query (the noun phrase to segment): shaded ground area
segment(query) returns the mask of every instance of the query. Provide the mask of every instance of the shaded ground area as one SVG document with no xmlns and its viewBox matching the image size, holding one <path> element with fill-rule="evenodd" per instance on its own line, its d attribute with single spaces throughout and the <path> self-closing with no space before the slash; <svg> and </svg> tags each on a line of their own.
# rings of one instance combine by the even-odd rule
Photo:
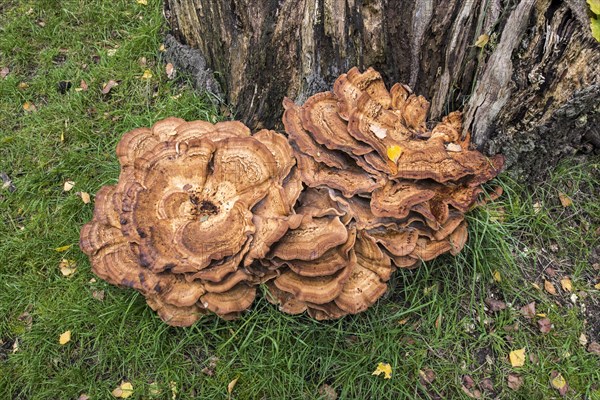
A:
<svg viewBox="0 0 600 400">
<path fill-rule="evenodd" d="M 573 159 L 561 165 L 544 185 L 525 187 L 504 176 L 499 180 L 506 194 L 498 201 L 469 214 L 469 245 L 458 257 L 444 257 L 412 271 L 398 271 L 386 296 L 370 311 L 338 321 L 319 323 L 305 317 L 286 316 L 262 299 L 239 320 L 230 323 L 209 316 L 191 328 L 177 329 L 164 325 L 135 292 L 116 288 L 94 278 L 87 259 L 77 247 L 80 226 L 92 217 L 94 194 L 102 185 L 116 182 L 119 172 L 114 147 L 124 132 L 168 116 L 216 121 L 222 118 L 208 98 L 193 92 L 185 76 L 167 77 L 161 49 L 163 25 L 159 1 L 70 2 L 28 1 L 3 3 L 0 23 L 0 115 L 0 283 L 0 397 L 24 399 L 77 398 L 84 393 L 93 398 L 110 398 L 110 393 L 124 380 L 133 383 L 134 398 L 210 398 L 228 398 L 227 384 L 239 377 L 230 397 L 242 399 L 319 398 L 560 398 L 559 391 L 550 385 L 552 373 L 560 373 L 568 384 L 566 398 L 600 398 L 600 365 L 593 343 L 600 341 L 600 259 L 600 159 Z M 392 365 L 392 379 L 371 375 L 381 361 Z M 513 368 L 508 355 L 524 348 L 524 366 Z M 63 259 L 76 271 L 67 277 L 60 272 Z M 71 341 L 61 346 L 58 336 L 71 330 Z M 521 308 L 535 301 L 534 314 Z M 82 192 L 90 194 L 92 202 L 84 204 Z M 71 190 L 64 191 L 67 180 L 75 183 Z"/>
</svg>

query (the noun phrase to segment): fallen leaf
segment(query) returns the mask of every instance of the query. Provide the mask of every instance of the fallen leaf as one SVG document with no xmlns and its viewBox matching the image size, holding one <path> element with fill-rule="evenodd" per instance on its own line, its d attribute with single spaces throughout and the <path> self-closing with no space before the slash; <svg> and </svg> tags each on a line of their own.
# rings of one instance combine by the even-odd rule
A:
<svg viewBox="0 0 600 400">
<path fill-rule="evenodd" d="M 112 391 L 112 395 L 115 397 L 120 398 L 126 398 L 130 397 L 133 393 L 133 387 L 131 383 L 130 382 L 122 381 L 122 383 L 116 388 Z"/>
<path fill-rule="evenodd" d="M 462 378 L 463 385 L 468 389 L 470 389 L 474 387 L 475 386 L 475 382 L 474 381 L 470 375 L 464 375 Z"/>
<path fill-rule="evenodd" d="M 481 398 L 481 392 L 477 389 L 475 389 L 471 390 L 466 387 L 463 384 L 461 388 L 465 394 L 470 398 L 479 399 Z"/>
<path fill-rule="evenodd" d="M 168 63 L 165 68 L 168 79 L 172 79 L 173 78 L 175 73 L 175 69 L 172 63 Z"/>
<path fill-rule="evenodd" d="M 239 377 L 238 377 L 229 382 L 227 389 L 228 394 L 231 394 L 239 379 Z"/>
<path fill-rule="evenodd" d="M 88 85 L 85 80 L 82 79 L 80 82 L 80 89 L 83 91 L 87 91 L 88 89 Z"/>
<path fill-rule="evenodd" d="M 91 278 L 89 281 L 89 283 L 95 283 L 96 281 L 96 279 L 95 278 Z"/>
<path fill-rule="evenodd" d="M 500 272 L 496 270 L 494 270 L 492 275 L 495 282 L 500 283 L 502 281 Z"/>
<path fill-rule="evenodd" d="M 213 376 L 215 372 L 214 372 L 218 361 L 219 359 L 214 356 L 210 356 L 208 360 L 208 365 L 200 371 L 203 373 L 209 376 Z"/>
<path fill-rule="evenodd" d="M 13 343 L 12 348 L 12 353 L 17 353 L 15 352 L 19 351 L 19 338 L 17 337 Z"/>
<path fill-rule="evenodd" d="M 103 84 L 103 87 L 101 93 L 104 94 L 108 94 L 111 90 L 113 87 L 118 86 L 118 84 L 117 82 L 113 80 L 109 80 L 107 83 Z"/>
<path fill-rule="evenodd" d="M 525 348 L 521 348 L 523 349 L 514 350 L 510 352 L 509 356 L 510 362 L 513 367 L 520 367 L 524 365 L 525 361 Z"/>
<path fill-rule="evenodd" d="M 25 327 L 28 331 L 31 330 L 33 319 L 31 315 L 28 311 L 24 311 L 23 313 L 18 316 L 18 320 L 24 323 Z M 29 309 L 31 308 L 29 307 L 28 307 Z"/>
<path fill-rule="evenodd" d="M 141 77 L 141 79 L 146 80 L 151 79 L 153 75 L 152 74 L 150 70 L 146 69 Z"/>
<path fill-rule="evenodd" d="M 549 333 L 553 326 L 549 318 L 544 318 L 538 321 L 538 325 L 540 332 L 545 333 L 543 334 Z"/>
<path fill-rule="evenodd" d="M 63 276 L 69 276 L 76 272 L 76 261 L 74 260 L 66 259 L 62 259 L 59 265 L 60 270 Z"/>
<path fill-rule="evenodd" d="M 85 192 L 81 192 L 80 194 L 81 200 L 82 198 L 83 203 L 88 204 L 89 204 L 91 200 L 90 197 L 89 193 Z"/>
<path fill-rule="evenodd" d="M 594 288 L 598 290 L 600 290 L 600 283 L 598 283 L 594 285 Z"/>
<path fill-rule="evenodd" d="M 477 47 L 482 48 L 489 42 L 489 35 L 485 34 L 483 34 L 479 36 L 474 45 Z"/>
<path fill-rule="evenodd" d="M 72 244 L 68 244 L 70 245 L 67 245 L 55 248 L 54 250 L 57 252 L 64 252 L 68 250 L 72 247 Z"/>
<path fill-rule="evenodd" d="M 595 342 L 591 342 L 588 346 L 588 352 L 592 353 L 596 355 L 600 356 L 600 344 L 594 341 Z"/>
<path fill-rule="evenodd" d="M 546 291 L 547 292 L 552 295 L 556 295 L 556 290 L 551 281 L 545 280 L 544 283 L 544 288 Z"/>
<path fill-rule="evenodd" d="M 572 281 L 567 277 L 564 278 L 560 280 L 561 286 L 564 291 L 571 292 L 572 290 Z"/>
<path fill-rule="evenodd" d="M 33 103 L 27 101 L 27 102 L 24 103 L 22 107 L 27 112 L 34 112 L 38 109 L 36 107 Z"/>
<path fill-rule="evenodd" d="M 559 199 L 563 207 L 567 207 L 572 206 L 573 203 L 570 197 L 566 194 L 562 192 L 559 192 L 558 197 L 559 195 Z"/>
<path fill-rule="evenodd" d="M 536 303 L 532 302 L 520 308 L 522 315 L 526 318 L 531 319 L 535 317 L 536 313 Z"/>
<path fill-rule="evenodd" d="M 62 144 L 63 141 L 64 142 L 65 139 L 64 132 L 61 132 L 60 140 Z"/>
<path fill-rule="evenodd" d="M 176 400 L 177 394 L 178 392 L 177 387 L 177 383 L 174 381 L 170 381 L 169 386 L 170 384 L 170 388 L 172 395 L 172 400 Z"/>
<path fill-rule="evenodd" d="M 116 53 L 118 49 L 117 48 L 107 49 L 107 54 L 109 57 L 113 57 Z"/>
<path fill-rule="evenodd" d="M 462 151 L 462 147 L 458 144 L 454 143 L 448 143 L 446 146 L 446 150 L 450 152 L 460 152 Z"/>
<path fill-rule="evenodd" d="M 105 294 L 104 290 L 99 290 L 101 291 L 93 291 L 92 293 L 92 297 L 97 300 L 102 301 L 103 301 L 105 297 Z"/>
<path fill-rule="evenodd" d="M 0 76 L 1 78 L 5 78 L 10 72 L 10 69 L 7 67 L 2 67 L 4 68 L 0 69 Z"/>
<path fill-rule="evenodd" d="M 582 334 L 579 337 L 579 342 L 584 348 L 587 345 L 588 341 L 588 340 L 585 334 L 584 333 L 580 333 Z"/>
<path fill-rule="evenodd" d="M 159 51 L 162 52 L 166 51 L 165 45 L 163 44 L 162 43 L 159 47 Z"/>
<path fill-rule="evenodd" d="M 600 0 L 587 0 L 587 4 L 589 5 L 590 9 L 594 14 L 599 15 L 600 13 Z"/>
<path fill-rule="evenodd" d="M 539 360 L 538 356 L 534 353 L 532 353 L 529 355 L 529 359 L 532 364 L 537 365 L 539 361 Z"/>
<path fill-rule="evenodd" d="M 556 277 L 557 273 L 557 272 L 554 268 L 548 267 L 545 269 L 545 273 L 550 277 Z"/>
<path fill-rule="evenodd" d="M 70 341 L 71 339 L 71 331 L 69 330 L 67 330 L 59 336 L 59 343 L 60 345 L 64 345 Z"/>
<path fill-rule="evenodd" d="M 29 86 L 29 84 L 25 82 L 21 82 L 18 84 L 18 88 L 21 90 L 27 89 Z"/>
<path fill-rule="evenodd" d="M 80 395 L 77 400 L 88 400 L 90 399 L 89 395 L 86 394 L 84 393 Z"/>
<path fill-rule="evenodd" d="M 565 396 L 568 390 L 569 389 L 568 384 L 564 377 L 557 371 L 552 371 L 551 373 L 550 382 L 551 386 L 558 391 L 561 396 Z"/>
<path fill-rule="evenodd" d="M 542 207 L 541 203 L 537 202 L 536 201 L 533 205 L 533 208 L 534 214 L 538 214 L 542 209 Z"/>
<path fill-rule="evenodd" d="M 480 388 L 485 391 L 490 391 L 490 392 L 494 391 L 494 388 L 492 380 L 489 378 L 484 378 L 480 383 Z"/>
<path fill-rule="evenodd" d="M 489 308 L 492 312 L 495 312 L 500 311 L 506 309 L 506 303 L 502 301 L 491 298 L 487 298 L 484 302 Z"/>
<path fill-rule="evenodd" d="M 520 375 L 514 374 L 513 375 L 512 373 L 508 375 L 508 387 L 513 390 L 516 391 L 520 389 L 520 388 L 523 384 L 523 379 Z"/>
<path fill-rule="evenodd" d="M 137 3 L 142 5 L 146 5 L 148 4 L 147 0 L 137 0 Z"/>
<path fill-rule="evenodd" d="M 426 368 L 423 370 L 419 370 L 419 375 L 421 384 L 426 385 L 426 384 L 430 384 L 436 379 L 436 375 L 434 371 L 432 369 Z"/>
<path fill-rule="evenodd" d="M 319 389 L 318 392 L 321 397 L 322 398 L 326 400 L 337 400 L 338 396 L 335 390 L 331 386 L 327 384 L 323 384 Z"/>
<path fill-rule="evenodd" d="M 384 376 L 384 379 L 391 379 L 392 375 L 392 368 L 390 364 L 381 362 L 377 364 L 377 368 L 373 371 L 372 375 L 380 376 L 383 372 Z"/>
<path fill-rule="evenodd" d="M 392 145 L 387 148 L 387 155 L 389 159 L 395 163 L 397 162 L 400 157 L 402 153 L 402 149 L 400 146 L 396 145 Z"/>
<path fill-rule="evenodd" d="M 546 314 L 544 313 L 537 313 L 536 316 L 542 318 L 546 318 Z"/>
<path fill-rule="evenodd" d="M 398 325 L 405 325 L 409 320 L 409 318 L 404 318 L 406 319 L 403 319 L 399 321 L 398 320 Z"/>
<path fill-rule="evenodd" d="M 66 181 L 63 186 L 63 190 L 66 192 L 71 190 L 75 185 L 75 182 L 73 181 Z"/>
<path fill-rule="evenodd" d="M 532 283 L 531 285 L 533 285 L 531 286 L 537 290 L 541 291 L 541 290 L 540 286 L 536 283 Z"/>
</svg>

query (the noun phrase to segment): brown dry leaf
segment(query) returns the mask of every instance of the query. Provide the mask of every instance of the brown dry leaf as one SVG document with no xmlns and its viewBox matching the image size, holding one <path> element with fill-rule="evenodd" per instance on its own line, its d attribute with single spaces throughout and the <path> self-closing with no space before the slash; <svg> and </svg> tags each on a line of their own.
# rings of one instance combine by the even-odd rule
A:
<svg viewBox="0 0 600 400">
<path fill-rule="evenodd" d="M 588 351 L 589 352 L 594 354 L 600 356 L 600 344 L 594 341 L 589 344 L 587 349 Z"/>
<path fill-rule="evenodd" d="M 557 272 L 554 268 L 548 267 L 545 269 L 545 273 L 551 278 L 556 277 L 557 273 Z"/>
<path fill-rule="evenodd" d="M 101 291 L 93 291 L 92 293 L 92 297 L 97 300 L 102 301 L 103 301 L 105 297 L 105 294 L 104 290 L 99 290 Z"/>
<path fill-rule="evenodd" d="M 91 199 L 89 193 L 85 192 L 81 192 L 80 194 L 81 200 L 82 198 L 83 203 L 88 204 L 90 203 Z"/>
<path fill-rule="evenodd" d="M 461 388 L 463 391 L 469 398 L 480 399 L 482 395 L 480 391 L 477 389 L 472 389 L 474 390 L 469 389 L 464 385 L 463 384 Z"/>
<path fill-rule="evenodd" d="M 409 318 L 404 318 L 406 319 L 403 319 L 399 321 L 398 320 L 398 325 L 405 325 L 409 320 Z"/>
<path fill-rule="evenodd" d="M 126 381 L 122 381 L 120 385 L 116 388 L 113 390 L 111 394 L 115 397 L 120 398 L 129 398 L 133 393 L 133 387 L 131 383 Z"/>
<path fill-rule="evenodd" d="M 70 191 L 75 185 L 75 182 L 73 181 L 66 181 L 63 186 L 63 190 L 66 192 Z"/>
<path fill-rule="evenodd" d="M 540 332 L 545 334 L 549 333 L 553 326 L 549 318 L 544 318 L 538 321 L 538 325 Z"/>
<path fill-rule="evenodd" d="M 523 379 L 520 375 L 514 374 L 513 375 L 512 373 L 508 375 L 508 387 L 513 390 L 516 391 L 520 389 L 520 388 L 523 384 Z"/>
<path fill-rule="evenodd" d="M 326 400 L 337 400 L 338 396 L 335 390 L 331 386 L 327 384 L 323 384 L 319 389 L 318 392 L 321 397 Z"/>
<path fill-rule="evenodd" d="M 561 396 L 565 396 L 569 388 L 568 384 L 564 377 L 557 371 L 552 371 L 551 374 L 550 379 L 550 383 L 553 388 L 557 390 Z"/>
<path fill-rule="evenodd" d="M 489 42 L 489 35 L 485 34 L 483 34 L 479 36 L 474 45 L 477 47 L 482 48 Z"/>
<path fill-rule="evenodd" d="M 480 383 L 480 385 L 479 385 L 482 390 L 491 392 L 494 391 L 494 388 L 492 380 L 489 378 L 484 378 Z"/>
<path fill-rule="evenodd" d="M 153 75 L 152 74 L 150 70 L 146 69 L 141 77 L 142 80 L 147 80 L 151 79 Z"/>
<path fill-rule="evenodd" d="M 5 78 L 10 72 L 10 69 L 7 67 L 2 67 L 4 68 L 0 69 L 0 76 L 1 78 Z"/>
<path fill-rule="evenodd" d="M 566 194 L 562 192 L 559 192 L 558 197 L 559 195 L 559 199 L 563 207 L 567 207 L 572 206 L 573 202 L 571 198 Z"/>
<path fill-rule="evenodd" d="M 557 294 L 556 289 L 552 283 L 551 281 L 545 280 L 544 283 L 544 288 L 548 294 L 555 295 Z"/>
<path fill-rule="evenodd" d="M 446 146 L 446 150 L 450 152 L 460 152 L 462 151 L 462 147 L 458 144 L 454 143 L 448 143 Z"/>
<path fill-rule="evenodd" d="M 77 268 L 76 266 L 76 262 L 75 260 L 67 259 L 62 259 L 59 265 L 60 270 L 63 276 L 69 276 L 75 273 Z"/>
<path fill-rule="evenodd" d="M 436 379 L 436 375 L 434 371 L 433 370 L 429 368 L 425 368 L 424 370 L 419 370 L 419 375 L 421 384 L 423 385 L 430 384 Z"/>
<path fill-rule="evenodd" d="M 165 68 L 168 79 L 173 79 L 173 78 L 175 74 L 175 69 L 172 63 L 168 63 Z"/>
<path fill-rule="evenodd" d="M 535 317 L 536 313 L 536 302 L 532 302 L 520 308 L 522 315 L 526 318 L 531 319 Z"/>
<path fill-rule="evenodd" d="M 103 87 L 101 93 L 104 94 L 108 94 L 111 90 L 113 87 L 118 86 L 118 83 L 114 80 L 109 80 L 107 83 L 103 84 Z"/>
<path fill-rule="evenodd" d="M 513 367 L 520 367 L 524 365 L 525 361 L 525 348 L 521 348 L 523 349 L 514 350 L 510 352 L 509 356 L 510 362 Z"/>
<path fill-rule="evenodd" d="M 569 277 L 566 277 L 560 280 L 560 281 L 562 289 L 567 292 L 571 292 L 572 290 L 572 282 Z"/>
<path fill-rule="evenodd" d="M 501 276 L 499 271 L 495 270 L 493 272 L 493 278 L 495 282 L 500 283 L 502 281 Z"/>
<path fill-rule="evenodd" d="M 392 375 L 392 368 L 390 364 L 388 363 L 387 363 L 382 362 L 378 363 L 377 368 L 373 371 L 372 375 L 380 376 L 383 372 L 384 376 L 384 379 L 391 379 Z"/>
<path fill-rule="evenodd" d="M 229 382 L 227 389 L 228 394 L 231 394 L 239 379 L 239 377 L 238 377 Z"/>
<path fill-rule="evenodd" d="M 59 336 L 59 343 L 60 345 L 64 345 L 70 341 L 71 339 L 71 331 L 69 330 L 67 330 Z"/>
<path fill-rule="evenodd" d="M 89 395 L 86 394 L 84 393 L 80 395 L 77 400 L 88 400 L 90 399 Z"/>
<path fill-rule="evenodd" d="M 490 311 L 495 312 L 500 311 L 506 309 L 506 303 L 502 301 L 491 298 L 488 298 L 484 300 L 485 304 L 489 307 Z"/>
<path fill-rule="evenodd" d="M 85 80 L 82 79 L 80 82 L 80 87 L 79 87 L 82 91 L 86 91 L 88 90 L 88 86 Z"/>
<path fill-rule="evenodd" d="M 33 103 L 27 101 L 27 102 L 24 103 L 22 107 L 27 112 L 34 112 L 38 109 L 36 107 Z"/>
<path fill-rule="evenodd" d="M 31 330 L 33 319 L 31 315 L 28 311 L 26 311 L 24 312 L 18 316 L 18 320 L 24 323 L 25 327 L 28 331 Z M 28 305 L 28 309 L 32 309 L 29 307 Z"/>
</svg>

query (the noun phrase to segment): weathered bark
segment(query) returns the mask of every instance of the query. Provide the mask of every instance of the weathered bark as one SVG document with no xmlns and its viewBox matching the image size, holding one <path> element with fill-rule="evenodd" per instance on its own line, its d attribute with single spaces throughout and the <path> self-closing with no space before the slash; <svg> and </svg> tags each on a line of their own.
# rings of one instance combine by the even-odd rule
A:
<svg viewBox="0 0 600 400">
<path fill-rule="evenodd" d="M 176 39 L 199 51 L 216 75 L 228 103 L 233 106 L 237 117 L 253 127 L 278 127 L 282 112 L 281 101 L 285 95 L 300 102 L 316 92 L 330 89 L 335 78 L 355 65 L 362 69 L 372 66 L 383 74 L 386 82 L 404 82 L 431 100 L 430 119 L 435 120 L 454 109 L 466 109 L 466 125 L 479 148 L 489 153 L 501 152 L 507 156 L 508 165 L 521 176 L 539 177 L 561 157 L 582 148 L 584 142 L 598 143 L 598 131 L 587 131 L 600 122 L 600 45 L 591 36 L 585 0 L 419 0 L 197 0 L 166 0 L 166 13 Z M 489 41 L 483 49 L 473 45 L 481 34 L 489 34 Z"/>
</svg>

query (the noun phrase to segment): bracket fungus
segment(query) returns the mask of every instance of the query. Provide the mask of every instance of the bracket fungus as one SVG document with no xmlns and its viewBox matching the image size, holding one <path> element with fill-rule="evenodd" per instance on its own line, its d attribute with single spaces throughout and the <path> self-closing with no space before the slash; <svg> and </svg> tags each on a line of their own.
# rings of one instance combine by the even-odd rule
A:
<svg viewBox="0 0 600 400">
<path fill-rule="evenodd" d="M 300 106 L 285 98 L 283 122 L 287 136 L 266 129 L 253 134 L 240 122 L 211 123 L 168 118 L 149 128 L 135 129 L 124 135 L 116 149 L 122 172 L 116 185 L 104 187 L 97 193 L 93 219 L 81 229 L 80 246 L 90 258 L 93 272 L 110 283 L 139 290 L 167 324 L 189 326 L 209 311 L 225 319 L 235 318 L 251 306 L 260 283 L 267 287 L 267 299 L 289 314 L 307 313 L 320 321 L 359 313 L 375 303 L 388 289 L 387 283 L 396 268 L 410 268 L 446 253 L 457 254 L 467 242 L 467 225 L 463 214 L 480 201 L 481 184 L 494 178 L 503 166 L 503 156 L 487 157 L 470 147 L 469 137 L 461 137 L 461 114 L 455 111 L 436 124 L 425 121 L 430 103 L 404 85 L 396 84 L 388 91 L 379 73 L 370 68 L 363 73 L 354 68 L 337 79 L 332 92 L 317 93 Z"/>
</svg>

